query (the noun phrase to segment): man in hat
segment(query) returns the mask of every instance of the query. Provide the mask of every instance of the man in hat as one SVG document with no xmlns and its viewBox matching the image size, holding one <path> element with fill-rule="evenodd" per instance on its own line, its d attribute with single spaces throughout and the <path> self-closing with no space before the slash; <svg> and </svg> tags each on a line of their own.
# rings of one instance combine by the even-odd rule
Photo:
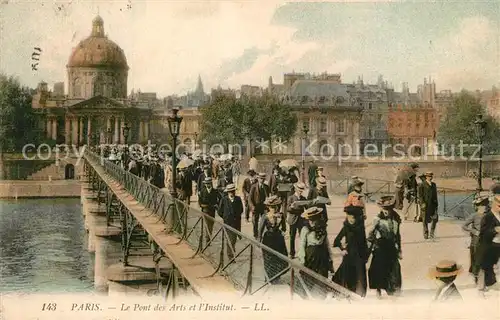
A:
<svg viewBox="0 0 500 320">
<path fill-rule="evenodd" d="M 190 172 L 187 168 L 180 168 L 179 170 L 179 174 L 178 178 L 176 182 L 180 200 L 185 201 L 188 206 L 190 205 L 190 199 L 192 195 L 193 192 L 192 179 Z"/>
<path fill-rule="evenodd" d="M 310 164 L 308 170 L 308 179 L 309 185 L 310 187 L 314 187 L 316 176 L 317 171 L 318 167 L 313 159 L 312 161 L 311 159 Z"/>
<path fill-rule="evenodd" d="M 265 208 L 264 203 L 266 199 L 270 194 L 269 187 L 265 183 L 266 173 L 259 173 L 257 183 L 253 184 L 250 189 L 248 201 L 249 205 L 250 213 L 252 215 L 253 229 L 253 234 L 255 239 L 258 239 L 258 232 L 259 222 L 260 216 L 264 214 Z"/>
<path fill-rule="evenodd" d="M 316 187 L 314 188 L 310 188 L 309 191 L 307 199 L 309 200 L 313 200 L 318 198 L 319 197 L 329 198 L 327 191 L 327 180 L 323 177 L 318 177 L 316 180 Z M 326 204 L 322 203 L 323 204 L 317 204 L 316 206 L 323 209 L 322 214 L 326 224 L 328 223 L 328 216 L 327 211 Z"/>
<path fill-rule="evenodd" d="M 286 221 L 289 225 L 290 243 L 289 249 L 290 258 L 294 259 L 296 254 L 295 243 L 296 236 L 299 235 L 304 224 L 304 221 L 301 215 L 304 211 L 303 206 L 296 206 L 297 201 L 304 201 L 307 199 L 302 195 L 306 187 L 304 183 L 299 182 L 294 185 L 294 191 L 295 193 L 290 196 L 287 201 L 289 204 Z"/>
<path fill-rule="evenodd" d="M 489 204 L 489 197 L 485 196 L 481 196 L 472 201 L 475 208 L 475 213 L 470 216 L 465 222 L 462 227 L 463 230 L 469 233 L 471 238 L 469 247 L 470 253 L 470 262 L 469 273 L 473 275 L 476 285 L 478 282 L 478 278 L 480 266 L 479 265 L 479 260 L 477 256 L 477 250 L 479 241 L 480 227 L 481 221 L 484 215 L 488 208 Z"/>
<path fill-rule="evenodd" d="M 435 266 L 430 269 L 428 274 L 430 278 L 437 280 L 439 288 L 434 298 L 434 301 L 441 301 L 439 302 L 454 300 L 462 300 L 462 297 L 459 292 L 454 283 L 456 278 L 462 271 L 462 267 L 454 261 L 442 260 Z"/>
<path fill-rule="evenodd" d="M 244 180 L 242 188 L 243 198 L 245 209 L 245 218 L 248 223 L 249 221 L 249 212 L 250 214 L 248 199 L 249 201 L 249 196 L 252 185 L 257 182 L 256 175 L 257 173 L 252 169 L 251 169 L 246 173 L 250 176 Z"/>
<path fill-rule="evenodd" d="M 236 189 L 235 184 L 227 184 L 225 191 L 227 193 L 222 199 L 220 203 L 219 208 L 218 214 L 223 218 L 224 223 L 237 230 L 241 232 L 241 216 L 243 212 L 243 203 L 240 197 L 235 195 Z M 227 251 L 228 258 L 231 259 L 234 257 L 235 245 L 237 234 L 230 230 L 226 230 L 228 235 L 229 241 L 229 245 Z"/>
<path fill-rule="evenodd" d="M 418 185 L 416 178 L 419 166 L 417 163 L 412 163 L 405 167 L 399 171 L 395 183 L 395 196 L 396 202 L 395 209 L 402 210 L 404 201 L 405 191 L 406 189 L 407 195 L 407 199 L 411 202 L 412 199 L 415 199 Z"/>
<path fill-rule="evenodd" d="M 438 202 L 437 189 L 436 184 L 432 182 L 433 178 L 433 172 L 425 172 L 425 179 L 419 186 L 418 197 L 419 195 L 419 202 L 421 210 L 421 214 L 423 225 L 424 240 L 429 238 L 434 239 L 435 235 L 435 231 L 438 220 Z M 431 227 L 430 234 L 429 233 L 428 224 L 431 223 Z"/>
<path fill-rule="evenodd" d="M 197 183 L 197 192 L 199 197 L 201 191 L 203 187 L 204 181 L 205 181 L 207 177 L 211 177 L 210 172 L 209 173 L 210 166 L 208 165 L 204 165 L 203 168 L 203 172 L 199 175 Z"/>
<path fill-rule="evenodd" d="M 360 180 L 358 177 L 359 176 L 353 176 L 350 178 L 350 182 L 348 188 L 348 194 L 350 194 L 353 190 L 354 192 L 354 187 L 353 182 L 357 182 L 355 181 Z"/>
<path fill-rule="evenodd" d="M 479 240 L 478 253 L 480 257 L 480 262 L 479 289 L 482 291 L 486 291 L 488 287 L 494 285 L 496 282 L 496 276 L 494 271 L 494 267 L 498 262 L 500 255 L 500 195 L 493 195 L 491 203 L 491 207 L 485 214 L 481 221 Z"/>
<path fill-rule="evenodd" d="M 220 194 L 213 187 L 213 182 L 211 177 L 206 177 L 203 183 L 204 186 L 200 192 L 200 195 L 198 201 L 202 212 L 208 215 L 213 218 L 215 218 L 215 213 L 217 209 L 220 202 Z M 205 221 L 208 229 L 208 233 L 206 236 L 207 243 L 210 240 L 213 227 L 214 221 L 211 219 L 206 218 Z"/>
</svg>

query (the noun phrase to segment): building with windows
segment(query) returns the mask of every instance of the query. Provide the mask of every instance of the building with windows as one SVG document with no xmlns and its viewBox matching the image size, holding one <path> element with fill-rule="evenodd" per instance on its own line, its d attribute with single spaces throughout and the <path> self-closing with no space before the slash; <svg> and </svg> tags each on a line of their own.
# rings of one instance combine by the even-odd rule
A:
<svg viewBox="0 0 500 320">
<path fill-rule="evenodd" d="M 33 98 L 32 105 L 48 138 L 58 143 L 65 143 L 69 145 L 76 145 L 106 143 L 126 143 L 123 128 L 127 125 L 130 129 L 130 135 L 127 142 L 144 142 L 149 138 L 152 105 L 145 100 L 131 99 L 127 97 L 128 66 L 125 54 L 119 46 L 108 38 L 104 31 L 104 20 L 98 15 L 92 22 L 92 28 L 90 36 L 80 42 L 72 51 L 67 64 L 68 90 L 66 96 L 60 82 L 55 84 L 53 91 L 49 91 L 46 82 L 40 83 Z"/>
</svg>

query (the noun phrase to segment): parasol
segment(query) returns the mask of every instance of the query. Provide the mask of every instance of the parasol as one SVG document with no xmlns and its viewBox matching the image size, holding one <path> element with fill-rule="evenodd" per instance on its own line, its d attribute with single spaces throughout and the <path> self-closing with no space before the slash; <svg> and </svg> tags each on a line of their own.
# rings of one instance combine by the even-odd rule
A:
<svg viewBox="0 0 500 320">
<path fill-rule="evenodd" d="M 287 159 L 282 161 L 281 161 L 279 165 L 280 168 L 286 168 L 290 169 L 291 168 L 298 167 L 298 164 L 296 160 L 292 159 Z"/>
<path fill-rule="evenodd" d="M 254 157 L 252 157 L 249 161 L 249 169 L 253 169 L 254 171 L 258 172 L 258 160 Z"/>
<path fill-rule="evenodd" d="M 182 169 L 182 168 L 186 168 L 194 164 L 194 161 L 188 158 L 185 158 L 181 160 L 177 166 L 177 168 Z"/>
</svg>

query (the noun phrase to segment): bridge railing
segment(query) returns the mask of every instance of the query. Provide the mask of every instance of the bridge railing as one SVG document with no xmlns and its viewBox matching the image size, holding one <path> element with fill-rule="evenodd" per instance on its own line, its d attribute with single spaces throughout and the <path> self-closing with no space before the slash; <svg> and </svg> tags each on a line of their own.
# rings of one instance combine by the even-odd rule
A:
<svg viewBox="0 0 500 320">
<path fill-rule="evenodd" d="M 477 191 L 464 190 L 449 188 L 444 188 L 437 186 L 438 196 L 438 201 L 439 205 L 438 210 L 438 214 L 444 216 L 459 219 L 464 219 L 474 212 L 474 210 L 472 202 L 477 194 Z M 365 201 L 373 202 L 381 196 L 386 195 L 394 195 L 396 189 L 394 181 L 359 177 L 364 183 L 362 192 L 366 194 Z M 330 194 L 343 195 L 347 195 L 348 189 L 353 180 L 349 177 L 342 177 L 334 180 L 328 180 L 328 191 Z M 413 211 L 413 207 L 408 210 Z M 409 216 L 413 216 L 412 212 Z M 405 206 L 406 211 L 407 206 Z"/>
<path fill-rule="evenodd" d="M 289 258 L 208 215 L 178 200 L 142 179 L 126 171 L 119 166 L 106 160 L 94 153 L 86 150 L 85 158 L 93 166 L 101 166 L 106 174 L 117 182 L 140 203 L 153 212 L 158 218 L 158 222 L 165 223 L 167 231 L 176 235 L 179 239 L 179 243 L 186 241 L 195 252 L 194 256 L 200 255 L 215 268 L 215 274 L 199 276 L 212 276 L 218 273 L 224 276 L 246 294 L 252 295 L 263 294 L 267 291 L 289 293 L 292 297 L 297 296 L 307 299 L 314 298 L 324 299 L 329 296 L 339 299 L 355 300 L 361 298 L 354 293 L 303 266 L 297 261 Z"/>
</svg>

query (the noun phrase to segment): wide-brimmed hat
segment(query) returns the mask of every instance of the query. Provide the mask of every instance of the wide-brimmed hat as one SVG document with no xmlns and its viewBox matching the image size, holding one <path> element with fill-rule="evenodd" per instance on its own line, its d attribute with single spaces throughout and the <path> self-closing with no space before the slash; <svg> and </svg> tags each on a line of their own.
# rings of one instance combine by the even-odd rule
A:
<svg viewBox="0 0 500 320">
<path fill-rule="evenodd" d="M 236 188 L 234 184 L 228 184 L 225 189 L 226 192 L 231 192 L 236 190 Z"/>
<path fill-rule="evenodd" d="M 203 169 L 208 169 L 211 167 L 207 164 L 205 164 L 204 166 L 203 164 Z"/>
<path fill-rule="evenodd" d="M 303 212 L 301 216 L 305 219 L 310 220 L 315 220 L 321 218 L 321 213 L 323 210 L 323 208 L 315 207 L 311 207 Z"/>
<path fill-rule="evenodd" d="M 301 190 L 305 190 L 306 186 L 303 182 L 298 182 L 293 185 L 295 189 Z"/>
<path fill-rule="evenodd" d="M 316 180 L 317 185 L 322 186 L 326 186 L 327 184 L 327 180 L 323 177 L 318 177 Z"/>
<path fill-rule="evenodd" d="M 256 173 L 257 172 L 253 169 L 249 169 L 251 170 L 248 170 L 247 174 L 251 176 L 255 175 Z"/>
<path fill-rule="evenodd" d="M 428 176 L 433 177 L 434 176 L 433 172 L 429 171 L 427 171 L 427 173 L 426 171 L 424 175 L 427 177 Z"/>
<path fill-rule="evenodd" d="M 419 164 L 414 162 L 412 163 L 411 164 L 410 162 L 409 167 L 414 169 L 419 168 Z"/>
<path fill-rule="evenodd" d="M 324 168 L 323 167 L 319 167 L 315 170 L 320 171 L 324 170 Z"/>
<path fill-rule="evenodd" d="M 463 271 L 462 266 L 457 264 L 455 261 L 449 260 L 442 260 L 435 266 L 429 269 L 428 276 L 432 278 L 443 278 L 455 276 L 459 274 Z"/>
<path fill-rule="evenodd" d="M 377 205 L 383 208 L 389 208 L 394 206 L 395 204 L 395 197 L 393 196 L 383 196 L 377 201 Z"/>
<path fill-rule="evenodd" d="M 489 197 L 487 196 L 480 196 L 473 200 L 473 205 L 478 206 L 487 206 L 489 203 Z"/>
<path fill-rule="evenodd" d="M 262 173 L 262 172 L 258 174 L 258 177 L 261 178 L 266 178 L 266 173 Z"/>
<path fill-rule="evenodd" d="M 212 178 L 210 177 L 206 177 L 203 182 L 204 184 L 208 184 L 212 183 Z"/>
<path fill-rule="evenodd" d="M 351 180 L 357 180 L 360 178 L 357 176 L 351 176 Z"/>
<path fill-rule="evenodd" d="M 282 202 L 281 198 L 276 195 L 274 195 L 269 197 L 264 201 L 264 205 L 269 206 L 277 206 L 281 204 Z"/>
<path fill-rule="evenodd" d="M 364 185 L 364 182 L 358 178 L 358 179 L 353 180 L 351 183 L 352 186 L 360 186 Z"/>
</svg>

